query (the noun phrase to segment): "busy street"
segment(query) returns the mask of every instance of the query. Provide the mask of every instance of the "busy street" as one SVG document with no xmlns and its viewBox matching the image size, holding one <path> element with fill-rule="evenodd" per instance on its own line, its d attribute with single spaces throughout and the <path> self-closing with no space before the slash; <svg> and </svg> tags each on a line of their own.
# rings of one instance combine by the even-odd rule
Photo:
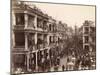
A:
<svg viewBox="0 0 100 75">
<path fill-rule="evenodd" d="M 31 73 L 51 72 L 71 71 L 88 70 L 92 70 L 96 69 L 96 30 L 95 21 L 87 18 L 86 19 L 82 19 L 82 21 L 77 20 L 77 22 L 72 22 L 77 18 L 73 19 L 72 14 L 77 17 L 76 14 L 78 15 L 80 16 L 79 14 L 83 15 L 81 10 L 84 10 L 81 6 L 79 7 L 74 6 L 74 7 L 71 5 L 73 7 L 73 10 L 72 10 L 67 9 L 71 6 L 66 5 L 66 10 L 64 9 L 62 10 L 65 11 L 63 15 L 62 13 L 64 12 L 59 11 L 59 13 L 55 13 L 56 12 L 55 9 L 58 8 L 65 8 L 63 5 L 57 4 L 50 4 L 50 6 L 47 5 L 49 4 L 44 3 L 41 5 L 42 3 L 29 2 L 17 0 L 12 0 L 12 9 L 11 13 L 12 17 L 11 42 L 11 72 L 12 74 Z M 68 11 L 74 12 L 78 11 L 80 13 L 71 13 L 70 18 L 72 18 L 72 19 L 69 24 L 67 20 L 67 18 L 70 20 L 68 17 L 69 16 L 68 14 L 66 18 L 66 15 Z M 48 13 L 44 12 L 42 7 L 43 5 L 45 6 L 44 8 L 47 6 L 46 10 L 49 11 Z M 53 17 L 56 15 L 57 18 L 57 16 L 61 18 L 60 20 L 59 20 Z M 49 15 L 49 12 L 53 13 L 54 15 Z M 88 9 L 84 7 L 84 8 L 88 10 Z M 47 9 L 50 8 L 52 9 Z M 75 9 L 75 11 L 73 11 Z"/>
</svg>

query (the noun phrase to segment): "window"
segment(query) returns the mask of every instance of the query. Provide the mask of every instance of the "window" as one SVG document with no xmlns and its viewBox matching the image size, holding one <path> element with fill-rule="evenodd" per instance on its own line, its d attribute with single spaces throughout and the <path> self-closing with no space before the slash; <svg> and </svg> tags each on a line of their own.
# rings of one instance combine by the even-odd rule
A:
<svg viewBox="0 0 100 75">
<path fill-rule="evenodd" d="M 89 51 L 89 46 L 87 45 L 85 45 L 85 50 Z"/>
<path fill-rule="evenodd" d="M 89 32 L 89 28 L 87 27 L 85 27 L 85 33 L 88 34 Z"/>
<path fill-rule="evenodd" d="M 49 38 L 50 44 L 51 42 L 51 35 Z"/>
<path fill-rule="evenodd" d="M 43 29 L 46 30 L 47 28 L 47 22 L 45 20 L 43 23 Z"/>
<path fill-rule="evenodd" d="M 53 44 L 55 41 L 55 36 L 53 36 Z"/>
<path fill-rule="evenodd" d="M 24 25 L 24 14 L 22 13 L 16 13 L 16 25 Z"/>
<path fill-rule="evenodd" d="M 43 27 L 42 20 L 38 18 L 37 19 L 37 26 L 38 28 L 42 28 Z"/>
<path fill-rule="evenodd" d="M 29 14 L 29 22 L 28 23 L 29 27 L 31 27 L 35 28 L 34 23 L 34 16 L 30 16 Z"/>
<path fill-rule="evenodd" d="M 89 41 L 89 36 L 85 36 L 85 43 L 88 43 Z"/>
<path fill-rule="evenodd" d="M 53 30 L 50 31 L 54 31 L 54 26 L 53 24 L 51 29 Z"/>
<path fill-rule="evenodd" d="M 49 26 L 49 30 L 50 32 L 52 28 L 51 27 L 51 23 Z"/>
<path fill-rule="evenodd" d="M 86 20 L 85 23 L 85 25 L 89 26 L 87 25 L 89 25 L 89 21 Z"/>
<path fill-rule="evenodd" d="M 51 44 L 52 42 L 53 44 L 53 36 L 50 36 L 49 40 Z"/>
<path fill-rule="evenodd" d="M 90 27 L 90 32 L 93 33 L 95 32 L 95 27 Z"/>
<path fill-rule="evenodd" d="M 18 46 L 24 46 L 25 44 L 25 39 L 24 32 L 15 32 L 15 45 Z"/>
</svg>

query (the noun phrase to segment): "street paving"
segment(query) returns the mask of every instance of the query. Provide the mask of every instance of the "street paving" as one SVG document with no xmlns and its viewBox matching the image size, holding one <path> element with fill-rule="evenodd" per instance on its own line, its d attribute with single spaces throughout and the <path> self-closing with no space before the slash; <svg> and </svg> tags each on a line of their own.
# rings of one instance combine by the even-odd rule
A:
<svg viewBox="0 0 100 75">
<path fill-rule="evenodd" d="M 62 57 L 60 60 L 60 65 L 58 67 L 58 71 L 62 71 L 62 66 L 64 65 L 66 69 L 67 57 Z M 51 67 L 51 71 L 54 71 L 54 67 L 55 66 Z"/>
</svg>

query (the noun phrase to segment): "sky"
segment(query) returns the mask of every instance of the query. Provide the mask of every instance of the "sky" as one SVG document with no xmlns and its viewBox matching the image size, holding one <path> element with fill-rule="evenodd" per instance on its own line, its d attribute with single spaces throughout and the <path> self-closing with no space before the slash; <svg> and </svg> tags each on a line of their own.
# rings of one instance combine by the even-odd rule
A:
<svg viewBox="0 0 100 75">
<path fill-rule="evenodd" d="M 82 26 L 83 22 L 86 20 L 90 20 L 95 21 L 95 6 L 89 6 L 75 5 L 61 4 L 56 4 L 52 3 L 54 4 L 48 3 L 37 3 L 31 2 L 31 4 L 29 5 L 35 4 L 36 6 L 37 7 L 42 10 L 42 11 L 46 13 L 50 16 L 51 16 L 58 21 L 63 21 L 61 22 L 68 24 L 66 25 L 74 27 L 75 25 L 79 27 Z"/>
</svg>

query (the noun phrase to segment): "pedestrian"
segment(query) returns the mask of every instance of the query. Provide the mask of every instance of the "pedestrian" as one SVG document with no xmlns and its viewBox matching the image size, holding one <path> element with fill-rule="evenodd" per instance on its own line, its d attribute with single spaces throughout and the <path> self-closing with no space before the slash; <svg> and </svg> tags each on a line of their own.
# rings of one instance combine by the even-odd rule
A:
<svg viewBox="0 0 100 75">
<path fill-rule="evenodd" d="M 63 64 L 62 69 L 63 72 L 65 68 L 65 67 Z"/>
</svg>

